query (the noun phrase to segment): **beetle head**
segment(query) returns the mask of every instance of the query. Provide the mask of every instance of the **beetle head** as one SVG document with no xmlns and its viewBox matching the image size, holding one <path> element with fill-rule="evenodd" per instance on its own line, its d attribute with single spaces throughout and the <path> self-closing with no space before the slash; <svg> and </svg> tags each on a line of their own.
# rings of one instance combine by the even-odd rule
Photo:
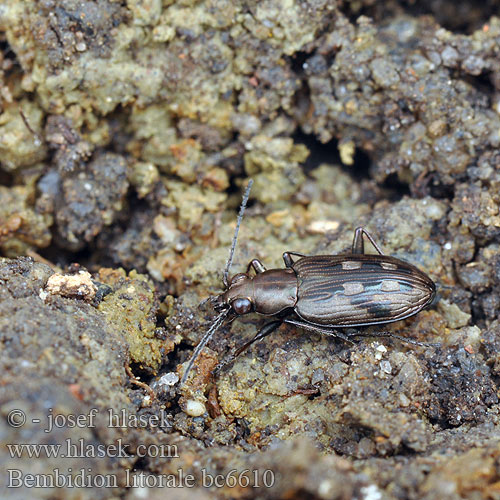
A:
<svg viewBox="0 0 500 500">
<path fill-rule="evenodd" d="M 214 305 L 214 309 L 218 312 L 225 310 L 230 309 L 237 315 L 243 315 L 252 312 L 254 308 L 252 299 L 251 298 L 253 294 L 252 278 L 246 273 L 238 273 L 231 278 L 229 285 L 225 292 L 224 292 L 215 299 Z"/>
</svg>

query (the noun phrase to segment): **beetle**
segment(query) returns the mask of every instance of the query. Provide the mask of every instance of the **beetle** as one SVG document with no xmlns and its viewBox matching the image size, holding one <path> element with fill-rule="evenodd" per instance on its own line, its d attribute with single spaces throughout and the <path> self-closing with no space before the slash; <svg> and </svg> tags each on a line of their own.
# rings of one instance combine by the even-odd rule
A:
<svg viewBox="0 0 500 500">
<path fill-rule="evenodd" d="M 391 323 L 411 317 L 432 303 L 436 293 L 436 286 L 432 279 L 412 264 L 397 258 L 384 255 L 372 237 L 364 227 L 355 229 L 351 254 L 305 256 L 301 253 L 288 251 L 283 253 L 284 268 L 267 270 L 259 259 L 254 259 L 248 264 L 246 272 L 236 274 L 228 281 L 227 277 L 232 260 L 237 234 L 251 185 L 249 184 L 240 211 L 229 259 L 223 278 L 225 290 L 212 300 L 214 309 L 219 315 L 196 348 L 180 382 L 185 381 L 198 355 L 216 330 L 222 325 L 226 318 L 235 318 L 252 312 L 275 318 L 264 325 L 252 339 L 235 351 L 233 359 L 255 342 L 269 335 L 283 323 L 290 324 L 312 332 L 334 336 L 347 341 L 356 336 L 389 336 L 418 345 L 427 344 L 386 332 L 364 333 L 344 333 L 337 329 L 361 327 Z M 366 254 L 364 250 L 364 236 L 368 239 L 379 254 Z"/>
</svg>

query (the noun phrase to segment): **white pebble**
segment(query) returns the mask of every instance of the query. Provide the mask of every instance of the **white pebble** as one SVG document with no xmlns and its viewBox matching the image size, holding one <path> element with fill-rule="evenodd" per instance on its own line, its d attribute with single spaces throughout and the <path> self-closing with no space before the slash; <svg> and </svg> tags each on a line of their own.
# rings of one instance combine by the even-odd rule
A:
<svg viewBox="0 0 500 500">
<path fill-rule="evenodd" d="M 189 416 L 196 417 L 203 415 L 206 411 L 205 405 L 199 401 L 195 400 L 189 400 L 186 402 L 185 413 L 189 415 Z"/>
<path fill-rule="evenodd" d="M 390 374 L 392 371 L 392 367 L 390 362 L 385 360 L 380 362 L 380 367 L 384 373 Z"/>
<path fill-rule="evenodd" d="M 169 372 L 165 374 L 158 380 L 158 384 L 161 385 L 173 386 L 174 385 L 179 381 L 179 376 L 174 372 Z"/>
</svg>

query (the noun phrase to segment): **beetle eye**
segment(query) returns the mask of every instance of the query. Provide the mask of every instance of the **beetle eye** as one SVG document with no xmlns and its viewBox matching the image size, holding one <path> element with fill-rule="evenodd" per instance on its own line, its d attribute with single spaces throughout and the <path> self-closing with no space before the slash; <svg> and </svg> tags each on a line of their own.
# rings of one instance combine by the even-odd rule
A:
<svg viewBox="0 0 500 500">
<path fill-rule="evenodd" d="M 236 314 L 241 315 L 249 313 L 252 309 L 252 305 L 251 301 L 247 298 L 238 298 L 233 301 L 231 305 Z"/>
<path fill-rule="evenodd" d="M 230 286 L 244 279 L 246 279 L 249 277 L 244 273 L 238 273 L 231 278 L 230 282 Z"/>
</svg>

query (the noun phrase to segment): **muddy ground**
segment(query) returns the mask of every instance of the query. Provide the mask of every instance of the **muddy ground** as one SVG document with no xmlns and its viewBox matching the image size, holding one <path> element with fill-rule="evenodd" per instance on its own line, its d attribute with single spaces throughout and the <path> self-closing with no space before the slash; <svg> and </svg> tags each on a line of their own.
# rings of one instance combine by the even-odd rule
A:
<svg viewBox="0 0 500 500">
<path fill-rule="evenodd" d="M 500 498 L 500 319 L 500 33 L 499 2 L 381 1 L 230 2 L 226 1 L 0 0 L 0 415 L 2 498 L 87 499 L 241 498 L 382 499 Z M 361 331 L 366 335 L 351 344 L 285 325 L 214 374 L 214 367 L 258 331 L 265 319 L 253 313 L 221 327 L 202 353 L 183 388 L 178 384 L 191 354 L 215 316 L 206 298 L 220 293 L 240 200 L 250 178 L 254 183 L 230 273 L 243 272 L 251 259 L 258 258 L 269 268 L 283 267 L 282 252 L 292 250 L 311 255 L 349 252 L 355 227 L 365 226 L 386 254 L 407 260 L 429 274 L 438 287 L 438 301 L 413 318 Z M 374 335 L 382 331 L 437 345 L 420 346 Z"/>
</svg>

